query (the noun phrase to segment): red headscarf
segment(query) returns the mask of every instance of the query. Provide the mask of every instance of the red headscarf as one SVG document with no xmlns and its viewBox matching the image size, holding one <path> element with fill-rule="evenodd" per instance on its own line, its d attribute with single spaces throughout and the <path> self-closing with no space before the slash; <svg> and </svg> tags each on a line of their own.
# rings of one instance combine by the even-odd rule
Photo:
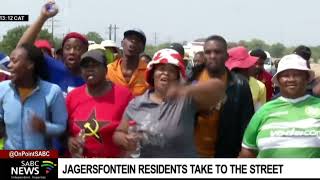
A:
<svg viewBox="0 0 320 180">
<path fill-rule="evenodd" d="M 71 32 L 69 33 L 63 38 L 62 47 L 63 47 L 66 41 L 71 38 L 75 38 L 80 40 L 82 42 L 87 46 L 89 45 L 87 38 L 83 35 L 79 33 L 75 32 Z"/>
</svg>

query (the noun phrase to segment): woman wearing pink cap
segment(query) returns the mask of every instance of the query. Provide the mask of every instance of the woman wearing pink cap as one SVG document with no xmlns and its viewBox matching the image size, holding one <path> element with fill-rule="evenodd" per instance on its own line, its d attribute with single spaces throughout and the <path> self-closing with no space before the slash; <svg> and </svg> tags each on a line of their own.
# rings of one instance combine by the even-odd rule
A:
<svg viewBox="0 0 320 180">
<path fill-rule="evenodd" d="M 49 55 L 49 56 L 53 57 L 52 51 L 52 47 L 49 42 L 48 40 L 43 39 L 39 39 L 35 41 L 34 44 L 37 48 L 41 49 L 41 51 L 45 54 Z"/>
<path fill-rule="evenodd" d="M 307 84 L 314 78 L 314 72 L 308 68 L 305 60 L 301 57 L 295 54 L 291 54 L 283 57 L 280 61 L 278 66 L 277 73 L 272 77 L 272 82 L 280 88 L 281 97 L 278 98 L 267 103 L 256 112 L 248 125 L 244 135 L 240 157 L 278 158 L 320 158 L 320 102 L 319 104 L 320 99 L 307 94 L 306 91 Z"/>
<path fill-rule="evenodd" d="M 213 108 L 217 108 L 217 104 L 222 100 L 224 96 L 225 88 L 221 80 L 213 79 L 205 83 L 200 83 L 196 85 L 184 86 L 182 84 L 186 77 L 185 72 L 185 68 L 181 57 L 177 51 L 170 49 L 164 49 L 155 53 L 154 57 L 147 67 L 147 80 L 151 88 L 142 95 L 137 97 L 131 101 L 126 109 L 122 120 L 113 137 L 115 143 L 122 147 L 125 150 L 132 150 L 136 148 L 137 144 L 137 139 L 127 133 L 130 120 L 136 121 L 138 127 L 143 133 L 143 137 L 141 141 L 141 152 L 140 157 L 198 157 L 194 142 L 194 132 L 195 116 L 198 111 L 208 110 Z"/>
<path fill-rule="evenodd" d="M 228 50 L 229 58 L 226 62 L 225 64 L 227 68 L 231 71 L 235 72 L 242 75 L 248 80 L 252 96 L 255 111 L 257 111 L 266 101 L 266 88 L 264 84 L 260 81 L 256 79 L 252 76 L 253 74 L 252 72 L 255 64 L 256 64 L 258 58 L 250 55 L 247 50 L 247 49 L 241 46 L 237 47 L 235 47 Z"/>
</svg>

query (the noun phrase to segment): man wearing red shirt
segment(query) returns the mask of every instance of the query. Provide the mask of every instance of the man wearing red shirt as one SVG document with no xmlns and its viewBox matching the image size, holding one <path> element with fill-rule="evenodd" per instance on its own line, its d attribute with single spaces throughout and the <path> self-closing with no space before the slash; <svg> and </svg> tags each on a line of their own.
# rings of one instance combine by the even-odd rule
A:
<svg viewBox="0 0 320 180">
<path fill-rule="evenodd" d="M 251 51 L 250 54 L 252 56 L 258 57 L 258 59 L 256 65 L 254 69 L 253 76 L 257 79 L 265 84 L 267 92 L 266 97 L 268 102 L 271 99 L 273 95 L 273 88 L 271 78 L 272 80 L 272 75 L 265 70 L 264 67 L 264 61 L 266 60 L 267 56 L 267 54 L 261 49 L 255 49 Z"/>
</svg>

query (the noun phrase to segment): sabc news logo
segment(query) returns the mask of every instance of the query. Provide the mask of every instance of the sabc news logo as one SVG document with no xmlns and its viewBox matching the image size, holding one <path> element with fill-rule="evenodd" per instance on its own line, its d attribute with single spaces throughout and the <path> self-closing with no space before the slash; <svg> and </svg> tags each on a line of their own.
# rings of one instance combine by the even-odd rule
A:
<svg viewBox="0 0 320 180">
<path fill-rule="evenodd" d="M 37 175 L 41 175 L 41 172 L 43 172 L 47 175 L 58 165 L 51 161 L 29 160 L 22 160 L 20 164 L 20 166 L 12 167 L 11 168 L 11 175 L 16 176 L 26 176 Z"/>
<path fill-rule="evenodd" d="M 57 166 L 57 164 L 55 164 L 51 161 L 42 161 L 41 167 L 44 167 L 45 169 L 46 174 L 50 173 L 53 168 Z"/>
</svg>

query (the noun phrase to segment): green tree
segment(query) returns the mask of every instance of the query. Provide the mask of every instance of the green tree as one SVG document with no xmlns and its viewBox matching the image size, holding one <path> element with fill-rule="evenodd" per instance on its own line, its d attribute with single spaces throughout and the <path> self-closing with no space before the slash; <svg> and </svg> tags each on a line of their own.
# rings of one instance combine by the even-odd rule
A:
<svg viewBox="0 0 320 180">
<path fill-rule="evenodd" d="M 39 39 L 43 39 L 48 40 L 52 45 L 52 35 L 53 34 L 49 33 L 48 29 L 42 29 L 39 34 L 37 38 Z"/>
<path fill-rule="evenodd" d="M 54 42 L 53 46 L 57 51 L 57 49 L 61 48 L 62 43 L 62 39 L 60 38 L 54 37 Z"/>
<path fill-rule="evenodd" d="M 250 50 L 258 48 L 265 50 L 269 49 L 267 44 L 262 40 L 258 39 L 253 39 L 250 41 L 244 42 L 247 44 L 245 44 L 249 51 Z"/>
<path fill-rule="evenodd" d="M 284 54 L 284 55 L 291 54 L 292 54 L 294 50 L 296 47 L 292 46 L 290 47 L 286 47 Z"/>
<path fill-rule="evenodd" d="M 311 47 L 312 57 L 312 59 L 314 63 L 318 63 L 318 62 L 320 58 L 320 46 L 314 46 L 316 47 Z"/>
<path fill-rule="evenodd" d="M 248 42 L 244 40 L 240 40 L 238 43 L 238 46 L 243 46 L 247 48 L 247 44 Z"/>
<path fill-rule="evenodd" d="M 145 50 L 144 52 L 150 56 L 151 56 L 157 51 L 156 48 L 157 50 L 156 46 L 152 45 L 146 45 Z"/>
<path fill-rule="evenodd" d="M 1 51 L 7 54 L 11 54 L 10 53 L 16 46 L 21 37 L 28 27 L 29 26 L 18 26 L 7 31 L 7 32 L 3 37 L 3 39 L 0 44 L 0 51 Z M 48 31 L 47 29 L 40 31 L 38 38 L 50 40 L 51 39 L 51 35 Z"/>
<path fill-rule="evenodd" d="M 241 42 L 238 43 L 234 42 L 228 42 L 228 49 L 233 48 L 239 46 L 243 45 L 242 44 L 238 44 Z"/>
<path fill-rule="evenodd" d="M 158 50 L 166 48 L 170 46 L 170 43 L 163 43 L 156 46 L 152 45 L 146 45 L 145 49 L 145 53 L 151 56 L 152 57 L 157 50 L 158 52 Z"/>
<path fill-rule="evenodd" d="M 272 56 L 273 57 L 281 58 L 281 57 L 285 55 L 286 49 L 286 48 L 283 44 L 279 43 L 274 43 L 276 44 L 272 44 L 270 47 L 270 53 Z"/>
<path fill-rule="evenodd" d="M 88 39 L 88 40 L 93 41 L 94 41 L 99 44 L 100 43 L 103 41 L 103 38 L 100 36 L 101 35 L 96 32 L 88 32 L 86 35 Z"/>
</svg>

